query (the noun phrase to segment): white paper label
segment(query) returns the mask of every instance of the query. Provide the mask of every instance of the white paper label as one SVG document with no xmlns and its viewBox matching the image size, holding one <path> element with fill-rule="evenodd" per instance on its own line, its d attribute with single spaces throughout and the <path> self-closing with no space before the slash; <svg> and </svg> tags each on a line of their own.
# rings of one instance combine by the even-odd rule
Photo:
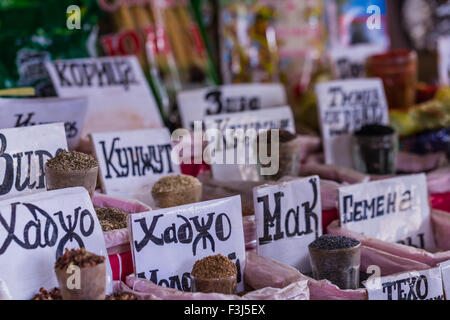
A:
<svg viewBox="0 0 450 320">
<path fill-rule="evenodd" d="M 90 252 L 106 257 L 107 271 L 106 278 L 108 291 L 111 291 L 112 276 L 102 230 L 96 215 L 88 192 L 82 187 L 62 189 L 0 201 L 0 273 L 3 280 L 5 280 L 13 299 L 30 299 L 42 287 L 49 290 L 58 286 L 54 268 L 55 262 L 64 252 L 65 248 L 70 249 L 84 247 Z"/>
<path fill-rule="evenodd" d="M 351 149 L 352 134 L 366 124 L 389 124 L 388 109 L 381 79 L 361 79 L 355 80 L 340 80 L 316 84 L 316 91 L 319 107 L 319 115 L 326 163 L 339 165 L 344 167 L 353 168 L 353 163 Z"/>
<path fill-rule="evenodd" d="M 226 113 L 231 113 L 255 110 L 266 108 L 286 105 L 287 101 L 285 90 L 281 84 L 234 84 L 180 92 L 177 97 L 178 104 L 182 120 L 183 126 L 188 129 L 193 129 L 193 121 L 201 121 L 206 115 L 214 115 Z"/>
<path fill-rule="evenodd" d="M 441 269 L 441 273 L 443 285 L 443 288 L 446 300 L 450 300 L 450 260 L 440 263 L 439 265 Z"/>
<path fill-rule="evenodd" d="M 159 285 L 174 288 L 185 291 L 190 291 L 191 284 L 189 276 L 195 262 L 207 256 L 221 254 L 229 258 L 236 264 L 238 272 L 238 291 L 242 291 L 244 282 L 243 278 L 245 267 L 245 250 L 240 195 L 227 198 L 203 202 L 130 215 L 128 222 L 135 269 L 135 274 L 139 277 L 148 279 Z"/>
<path fill-rule="evenodd" d="M 68 146 L 70 150 L 75 149 L 79 143 L 83 127 L 87 109 L 87 98 L 44 98 L 0 99 L 0 128 L 24 127 L 52 123 L 63 122 L 65 127 Z"/>
<path fill-rule="evenodd" d="M 340 79 L 365 78 L 366 73 L 365 64 L 368 57 L 372 55 L 381 53 L 385 51 L 385 47 L 378 45 L 373 45 L 366 44 L 362 45 L 358 45 L 347 47 L 337 47 L 330 50 L 330 57 L 335 78 Z"/>
<path fill-rule="evenodd" d="M 438 43 L 439 65 L 438 67 L 439 71 L 440 84 L 443 86 L 450 86 L 450 36 L 446 36 L 448 37 L 443 37 L 439 38 Z"/>
<path fill-rule="evenodd" d="M 375 278 L 365 283 L 368 293 L 369 300 L 444 300 L 443 288 L 440 268 L 436 267 L 431 269 L 407 272 L 385 277 Z"/>
<path fill-rule="evenodd" d="M 219 161 L 211 163 L 211 168 L 214 179 L 220 181 L 259 181 L 258 167 L 256 163 L 256 158 L 253 162 L 251 155 L 255 155 L 256 151 L 254 147 L 254 136 L 251 131 L 256 132 L 267 129 L 283 129 L 295 134 L 295 124 L 291 108 L 287 106 L 271 108 L 262 110 L 207 116 L 203 119 L 209 143 L 215 146 L 214 151 L 214 157 Z M 238 148 L 237 141 L 244 141 L 246 138 L 243 150 Z M 235 159 L 234 163 L 228 163 L 227 159 Z M 207 131 L 216 129 L 217 133 Z M 231 137 L 239 137 L 236 141 Z M 242 135 L 236 130 L 242 130 Z M 220 133 L 219 138 L 215 135 Z M 227 130 L 230 135 L 227 135 Z"/>
<path fill-rule="evenodd" d="M 40 125 L 29 127 L 4 129 L 0 130 L 0 200 L 22 195 L 38 192 L 46 191 L 44 166 L 47 161 L 59 152 L 63 150 L 67 150 L 67 145 L 66 136 L 63 123 L 57 123 L 55 124 Z"/>
<path fill-rule="evenodd" d="M 338 188 L 340 220 L 342 228 L 361 233 L 367 236 L 390 242 L 395 242 L 428 250 L 436 248 L 431 227 L 431 221 L 426 179 L 425 174 L 419 174 L 351 185 Z"/>
<path fill-rule="evenodd" d="M 135 56 L 128 56 L 124 57 L 112 57 L 59 60 L 45 63 L 59 97 L 77 97 L 84 96 L 88 97 L 88 111 L 82 137 L 86 137 L 88 133 L 97 132 L 148 128 L 159 128 L 163 126 L 161 117 L 156 104 L 141 68 Z"/>
<path fill-rule="evenodd" d="M 292 266 L 304 273 L 312 272 L 309 257 L 308 245 L 322 235 L 320 181 L 318 175 L 307 178 L 293 180 L 275 185 L 266 185 L 254 188 L 253 192 L 257 237 L 257 255 L 268 257 Z"/>
<path fill-rule="evenodd" d="M 171 162 L 171 155 L 172 147 L 170 133 L 166 127 L 161 129 L 149 129 L 128 131 L 95 133 L 91 135 L 92 141 L 96 156 L 99 162 L 102 188 L 104 192 L 110 195 L 128 196 L 142 201 L 148 204 L 152 204 L 151 195 L 151 188 L 158 179 L 169 174 L 179 174 L 180 170 L 179 166 Z"/>
</svg>

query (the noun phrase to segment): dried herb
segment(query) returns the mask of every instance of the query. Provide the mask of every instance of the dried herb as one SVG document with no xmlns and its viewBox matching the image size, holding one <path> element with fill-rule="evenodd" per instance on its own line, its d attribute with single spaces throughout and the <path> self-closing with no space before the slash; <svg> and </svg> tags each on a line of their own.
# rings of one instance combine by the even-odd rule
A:
<svg viewBox="0 0 450 320">
<path fill-rule="evenodd" d="M 105 262 L 105 256 L 99 256 L 93 253 L 87 252 L 85 248 L 74 249 L 68 250 L 66 247 L 65 253 L 56 261 L 55 265 L 55 269 L 64 269 L 71 265 L 75 265 L 81 268 L 88 267 L 92 267 Z"/>
<path fill-rule="evenodd" d="M 101 227 L 104 232 L 118 229 L 127 228 L 127 214 L 123 211 L 119 209 L 115 208 L 95 208 L 96 213 L 100 223 Z"/>
<path fill-rule="evenodd" d="M 90 155 L 83 153 L 75 151 L 62 151 L 52 158 L 47 161 L 46 166 L 52 169 L 59 170 L 88 170 L 93 168 L 98 167 L 98 163 L 96 159 Z"/>
<path fill-rule="evenodd" d="M 41 287 L 39 290 L 39 293 L 34 296 L 31 300 L 62 300 L 62 297 L 59 289 L 57 288 L 55 288 L 50 291 L 48 291 Z"/>
</svg>

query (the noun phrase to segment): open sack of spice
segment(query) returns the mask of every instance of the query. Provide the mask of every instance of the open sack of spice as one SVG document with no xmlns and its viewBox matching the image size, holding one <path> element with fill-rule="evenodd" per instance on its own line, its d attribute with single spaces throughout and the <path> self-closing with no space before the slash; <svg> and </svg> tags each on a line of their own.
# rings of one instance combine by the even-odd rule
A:
<svg viewBox="0 0 450 320">
<path fill-rule="evenodd" d="M 369 247 L 354 238 L 322 235 L 322 217 L 320 184 L 317 176 L 302 178 L 292 178 L 273 184 L 262 185 L 253 189 L 253 194 L 255 210 L 255 219 L 247 221 L 249 231 L 251 222 L 255 224 L 254 239 L 256 245 L 254 249 L 258 256 L 270 258 L 284 264 L 291 266 L 298 276 L 309 280 L 310 295 L 311 299 L 367 299 L 367 294 L 360 280 L 365 280 L 372 272 L 369 267 L 373 265 L 380 266 L 387 275 L 410 270 L 421 270 L 427 268 L 427 264 Z"/>
<path fill-rule="evenodd" d="M 122 286 L 122 290 L 127 291 L 131 287 L 131 292 L 137 295 L 143 299 L 154 300 L 309 300 L 309 292 L 306 279 L 302 279 L 299 275 L 298 271 L 290 267 L 267 258 L 260 257 L 253 253 L 247 253 L 246 264 L 244 275 L 246 287 L 245 293 L 237 295 L 218 293 L 186 292 L 171 288 L 159 286 L 148 280 L 138 278 L 133 275 L 128 276 L 126 282 L 129 288 Z"/>
<path fill-rule="evenodd" d="M 151 210 L 150 207 L 136 200 L 113 197 L 96 193 L 93 198 L 93 204 L 103 232 L 105 240 L 105 245 L 109 254 L 116 254 L 129 251 L 130 250 L 128 233 L 126 220 L 126 216 L 129 214 L 144 212 Z"/>
</svg>

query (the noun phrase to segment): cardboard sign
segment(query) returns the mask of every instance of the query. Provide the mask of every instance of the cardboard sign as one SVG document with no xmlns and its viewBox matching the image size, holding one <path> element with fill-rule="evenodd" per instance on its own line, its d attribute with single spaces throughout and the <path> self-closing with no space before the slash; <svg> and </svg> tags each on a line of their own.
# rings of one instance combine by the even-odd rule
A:
<svg viewBox="0 0 450 320">
<path fill-rule="evenodd" d="M 22 99 L 0 99 L 0 128 L 26 127 L 35 125 L 52 123 L 63 122 L 65 127 L 68 146 L 70 150 L 75 149 L 79 143 L 83 127 L 87 109 L 87 98 L 71 98 L 67 99 L 57 98 L 42 98 L 26 99 Z"/>
<path fill-rule="evenodd" d="M 439 265 L 441 269 L 441 273 L 443 284 L 443 288 L 446 300 L 450 300 L 450 260 L 440 263 Z"/>
<path fill-rule="evenodd" d="M 366 60 L 369 56 L 381 53 L 385 51 L 385 47 L 378 45 L 363 44 L 347 47 L 340 47 L 332 48 L 329 53 L 334 77 L 337 79 L 341 79 L 364 78 L 366 74 L 365 63 L 366 65 Z"/>
<path fill-rule="evenodd" d="M 439 38 L 438 43 L 439 65 L 438 67 L 440 83 L 443 86 L 450 86 L 450 36 L 446 36 L 448 37 L 443 37 Z"/>
<path fill-rule="evenodd" d="M 262 110 L 207 116 L 204 119 L 204 124 L 209 142 L 214 146 L 214 149 L 207 148 L 214 151 L 214 158 L 221 162 L 211 163 L 211 168 L 214 179 L 221 181 L 258 181 L 259 177 L 257 164 L 250 161 L 250 155 L 256 154 L 256 149 L 254 143 L 254 137 L 249 130 L 253 129 L 257 131 L 269 129 L 283 129 L 295 134 L 295 124 L 291 108 L 287 106 L 271 108 Z M 237 150 L 237 142 L 242 141 L 247 138 L 244 150 Z M 234 137 L 237 129 L 242 130 L 243 134 L 235 135 L 239 137 L 236 141 Z M 226 159 L 236 159 L 235 163 L 227 163 Z M 217 129 L 217 133 L 211 132 L 207 132 L 212 129 Z M 213 138 L 211 134 L 221 134 Z M 235 158 L 234 153 L 238 153 Z M 227 131 L 230 133 L 229 137 Z"/>
<path fill-rule="evenodd" d="M 368 293 L 369 300 L 444 300 L 444 295 L 440 268 L 436 267 L 431 269 L 407 272 L 385 277 L 375 278 L 373 280 L 365 282 Z"/>
<path fill-rule="evenodd" d="M 102 188 L 103 192 L 112 195 L 124 195 L 129 196 L 150 204 L 151 202 L 151 187 L 158 179 L 169 174 L 176 174 L 180 173 L 180 169 L 178 165 L 172 163 L 171 158 L 172 147 L 169 129 L 163 128 L 161 129 L 150 129 L 115 132 L 93 133 L 91 137 L 96 156 L 99 162 Z"/>
<path fill-rule="evenodd" d="M 334 164 L 350 168 L 353 168 L 353 163 L 351 150 L 352 146 L 352 134 L 366 124 L 389 124 L 388 109 L 382 81 L 379 79 L 360 79 L 356 80 L 343 80 L 320 83 L 316 85 L 316 94 L 318 99 L 320 124 L 322 133 L 324 151 L 326 164 Z"/>
<path fill-rule="evenodd" d="M 40 287 L 51 289 L 58 286 L 54 267 L 56 259 L 60 257 L 66 248 L 70 249 L 84 247 L 90 252 L 107 257 L 103 233 L 87 191 L 81 187 L 77 187 L 18 197 L 10 200 L 0 201 L 0 271 L 1 277 L 7 284 L 13 299 L 29 299 L 38 292 Z M 108 259 L 105 259 L 107 273 L 106 277 L 108 292 L 112 290 L 112 278 Z"/>
<path fill-rule="evenodd" d="M 47 160 L 53 157 L 59 152 L 67 149 L 66 135 L 63 123 L 40 125 L 29 127 L 4 129 L 0 130 L 0 200 L 31 193 L 46 191 L 45 176 L 44 167 Z"/>
<path fill-rule="evenodd" d="M 338 188 L 340 220 L 342 228 L 361 233 L 367 236 L 390 242 L 395 242 L 428 250 L 436 248 L 431 227 L 431 221 L 426 179 L 425 174 L 418 174 L 352 185 Z"/>
<path fill-rule="evenodd" d="M 227 198 L 209 201 L 129 215 L 128 223 L 136 277 L 146 278 L 159 285 L 178 289 L 184 291 L 190 291 L 191 287 L 190 280 L 190 273 L 195 262 L 207 256 L 221 254 L 227 257 L 235 263 L 238 271 L 237 281 L 238 285 L 238 292 L 244 289 L 245 252 L 240 195 Z"/>
<path fill-rule="evenodd" d="M 253 195 L 255 212 L 257 239 L 257 255 L 265 256 L 295 267 L 303 273 L 307 273 L 312 271 L 309 259 L 308 245 L 322 235 L 320 187 L 320 181 L 318 175 L 308 178 L 292 180 L 275 185 L 264 185 L 253 189 Z"/>
<path fill-rule="evenodd" d="M 159 128 L 163 126 L 160 114 L 145 77 L 135 55 L 124 57 L 112 57 L 59 60 L 45 63 L 59 97 L 75 97 L 84 96 L 88 97 L 88 111 L 82 137 L 86 137 L 88 133 L 121 130 L 152 128 Z"/>
<path fill-rule="evenodd" d="M 201 121 L 205 116 L 256 110 L 266 108 L 286 105 L 287 101 L 285 90 L 281 84 L 241 84 L 227 85 L 202 89 L 192 90 L 181 92 L 177 95 L 177 100 L 182 120 L 183 126 L 188 129 L 193 129 L 193 121 Z"/>
</svg>

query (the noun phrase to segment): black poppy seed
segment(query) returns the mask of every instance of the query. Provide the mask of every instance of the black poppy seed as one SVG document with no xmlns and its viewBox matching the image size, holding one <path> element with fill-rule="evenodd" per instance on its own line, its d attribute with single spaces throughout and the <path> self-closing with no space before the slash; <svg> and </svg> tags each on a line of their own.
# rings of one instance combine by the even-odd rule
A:
<svg viewBox="0 0 450 320">
<path fill-rule="evenodd" d="M 311 243 L 310 243 L 309 247 L 314 249 L 329 250 L 342 249 L 355 247 L 361 243 L 359 241 L 348 237 L 336 235 L 331 235 L 327 234 L 323 235 Z"/>
<path fill-rule="evenodd" d="M 354 132 L 356 136 L 379 136 L 390 135 L 394 133 L 395 132 L 391 127 L 383 125 L 377 124 L 370 124 L 364 126 L 358 131 Z"/>
</svg>

